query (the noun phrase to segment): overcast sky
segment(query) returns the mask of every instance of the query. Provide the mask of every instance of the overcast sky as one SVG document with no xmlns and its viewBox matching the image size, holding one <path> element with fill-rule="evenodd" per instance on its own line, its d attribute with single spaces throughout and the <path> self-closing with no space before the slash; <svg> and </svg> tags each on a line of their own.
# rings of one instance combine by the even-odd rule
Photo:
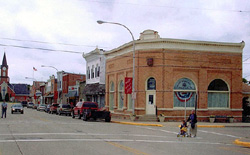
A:
<svg viewBox="0 0 250 155">
<path fill-rule="evenodd" d="M 243 76 L 250 80 L 250 58 L 250 39 L 250 0 L 148 0 L 22 0 L 0 0 L 0 62 L 2 62 L 3 55 L 5 50 L 9 67 L 10 83 L 32 83 L 32 79 L 25 79 L 25 77 L 33 78 L 33 66 L 37 69 L 34 75 L 34 79 L 46 81 L 52 74 L 56 74 L 56 70 L 48 67 L 42 67 L 40 65 L 53 66 L 60 70 L 68 72 L 85 74 L 85 61 L 82 56 L 82 52 L 87 53 L 98 47 L 108 51 L 132 40 L 130 35 L 126 29 L 117 25 L 105 24 L 100 25 L 95 22 L 98 20 L 102 20 L 121 23 L 129 27 L 137 40 L 141 32 L 147 29 L 157 30 L 161 38 L 167 38 L 197 40 L 240 43 L 243 39 L 246 45 L 243 51 Z M 40 49 L 50 49 L 48 50 L 38 50 Z"/>
</svg>

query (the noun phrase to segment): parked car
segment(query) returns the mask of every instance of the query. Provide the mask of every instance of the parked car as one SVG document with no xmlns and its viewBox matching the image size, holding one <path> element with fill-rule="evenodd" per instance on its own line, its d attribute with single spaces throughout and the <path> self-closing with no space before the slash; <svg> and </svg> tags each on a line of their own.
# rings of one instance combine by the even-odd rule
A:
<svg viewBox="0 0 250 155">
<path fill-rule="evenodd" d="M 49 113 L 51 114 L 56 113 L 57 115 L 57 109 L 59 105 L 60 104 L 54 103 L 50 106 L 50 110 Z"/>
<path fill-rule="evenodd" d="M 89 102 L 85 102 L 87 103 L 83 103 L 83 116 L 82 116 L 84 121 L 86 121 L 90 119 L 91 118 L 95 119 L 93 120 L 100 119 L 104 119 L 106 123 L 111 121 L 111 115 L 110 111 L 109 111 L 104 108 L 100 109 L 99 110 L 98 105 L 97 103 Z"/>
<path fill-rule="evenodd" d="M 49 113 L 51 104 L 47 104 L 49 105 L 46 105 L 45 110 L 46 113 Z"/>
<path fill-rule="evenodd" d="M 32 108 L 35 109 L 37 109 L 38 105 L 39 104 L 34 104 Z"/>
<path fill-rule="evenodd" d="M 95 102 L 86 101 L 84 102 L 79 102 L 75 105 L 77 106 L 73 108 L 72 114 L 72 118 L 75 118 L 76 115 L 80 120 L 82 116 L 85 121 L 86 121 L 90 118 L 93 118 L 95 120 L 99 118 L 100 119 L 105 119 L 106 122 L 110 122 L 111 120 L 111 116 L 110 111 L 102 110 L 98 108 L 98 104 Z"/>
<path fill-rule="evenodd" d="M 27 107 L 27 101 L 22 101 L 21 103 L 23 107 Z"/>
<path fill-rule="evenodd" d="M 37 108 L 37 111 L 44 111 L 46 106 L 45 104 L 39 104 Z"/>
<path fill-rule="evenodd" d="M 34 104 L 35 103 L 30 102 L 27 104 L 27 108 L 33 108 Z"/>
<path fill-rule="evenodd" d="M 71 115 L 72 109 L 70 104 L 59 104 L 58 108 L 57 109 L 57 114 L 62 115 L 60 114 Z"/>
<path fill-rule="evenodd" d="M 23 104 L 18 103 L 17 104 L 13 104 L 11 107 L 11 114 L 15 113 L 13 112 L 18 112 L 22 114 L 24 113 L 24 109 L 22 105 Z"/>
</svg>

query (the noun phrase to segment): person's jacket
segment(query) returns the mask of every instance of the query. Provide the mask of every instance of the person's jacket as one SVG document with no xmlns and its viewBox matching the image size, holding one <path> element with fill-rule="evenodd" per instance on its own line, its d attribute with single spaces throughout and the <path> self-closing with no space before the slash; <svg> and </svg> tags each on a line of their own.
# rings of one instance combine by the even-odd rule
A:
<svg viewBox="0 0 250 155">
<path fill-rule="evenodd" d="M 188 123 L 190 121 L 190 119 L 192 124 L 193 123 L 197 123 L 197 117 L 195 113 L 194 115 L 193 113 L 194 117 L 193 120 L 192 120 L 191 120 L 191 116 L 192 114 L 191 114 L 190 114 L 187 120 Z"/>
</svg>

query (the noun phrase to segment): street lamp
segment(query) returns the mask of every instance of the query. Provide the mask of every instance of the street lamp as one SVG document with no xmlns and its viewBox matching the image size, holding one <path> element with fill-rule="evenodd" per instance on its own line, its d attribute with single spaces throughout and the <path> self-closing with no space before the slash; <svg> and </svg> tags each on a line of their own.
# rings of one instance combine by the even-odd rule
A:
<svg viewBox="0 0 250 155">
<path fill-rule="evenodd" d="M 47 67 L 54 68 L 58 73 L 58 69 L 53 66 L 49 66 L 41 65 L 41 67 Z"/>
<path fill-rule="evenodd" d="M 136 96 L 135 91 L 135 42 L 134 37 L 132 33 L 129 28 L 122 24 L 114 22 L 110 22 L 99 20 L 97 22 L 98 24 L 102 24 L 106 23 L 111 24 L 119 25 L 127 29 L 131 35 L 133 40 L 133 70 L 132 85 L 132 98 L 133 104 L 132 102 L 133 106 L 132 104 L 133 114 L 134 116 L 135 112 L 135 94 Z"/>
<path fill-rule="evenodd" d="M 34 81 L 38 81 L 34 78 L 28 77 L 25 77 L 25 79 L 30 79 Z"/>
<path fill-rule="evenodd" d="M 58 77 L 58 69 L 53 66 L 49 66 L 41 65 L 41 67 L 49 67 L 55 69 L 57 72 L 57 79 Z M 58 99 L 60 98 L 60 95 L 57 90 L 58 96 L 57 102 L 59 103 Z M 57 89 L 58 91 L 58 87 L 57 85 Z"/>
</svg>

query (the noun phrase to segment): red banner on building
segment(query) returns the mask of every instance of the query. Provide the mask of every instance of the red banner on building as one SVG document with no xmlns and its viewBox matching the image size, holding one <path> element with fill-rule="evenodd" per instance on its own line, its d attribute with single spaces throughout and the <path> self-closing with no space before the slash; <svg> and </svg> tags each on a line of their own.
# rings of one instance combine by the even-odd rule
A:
<svg viewBox="0 0 250 155">
<path fill-rule="evenodd" d="M 132 94 L 132 82 L 133 78 L 129 77 L 125 77 L 125 94 Z"/>
</svg>

